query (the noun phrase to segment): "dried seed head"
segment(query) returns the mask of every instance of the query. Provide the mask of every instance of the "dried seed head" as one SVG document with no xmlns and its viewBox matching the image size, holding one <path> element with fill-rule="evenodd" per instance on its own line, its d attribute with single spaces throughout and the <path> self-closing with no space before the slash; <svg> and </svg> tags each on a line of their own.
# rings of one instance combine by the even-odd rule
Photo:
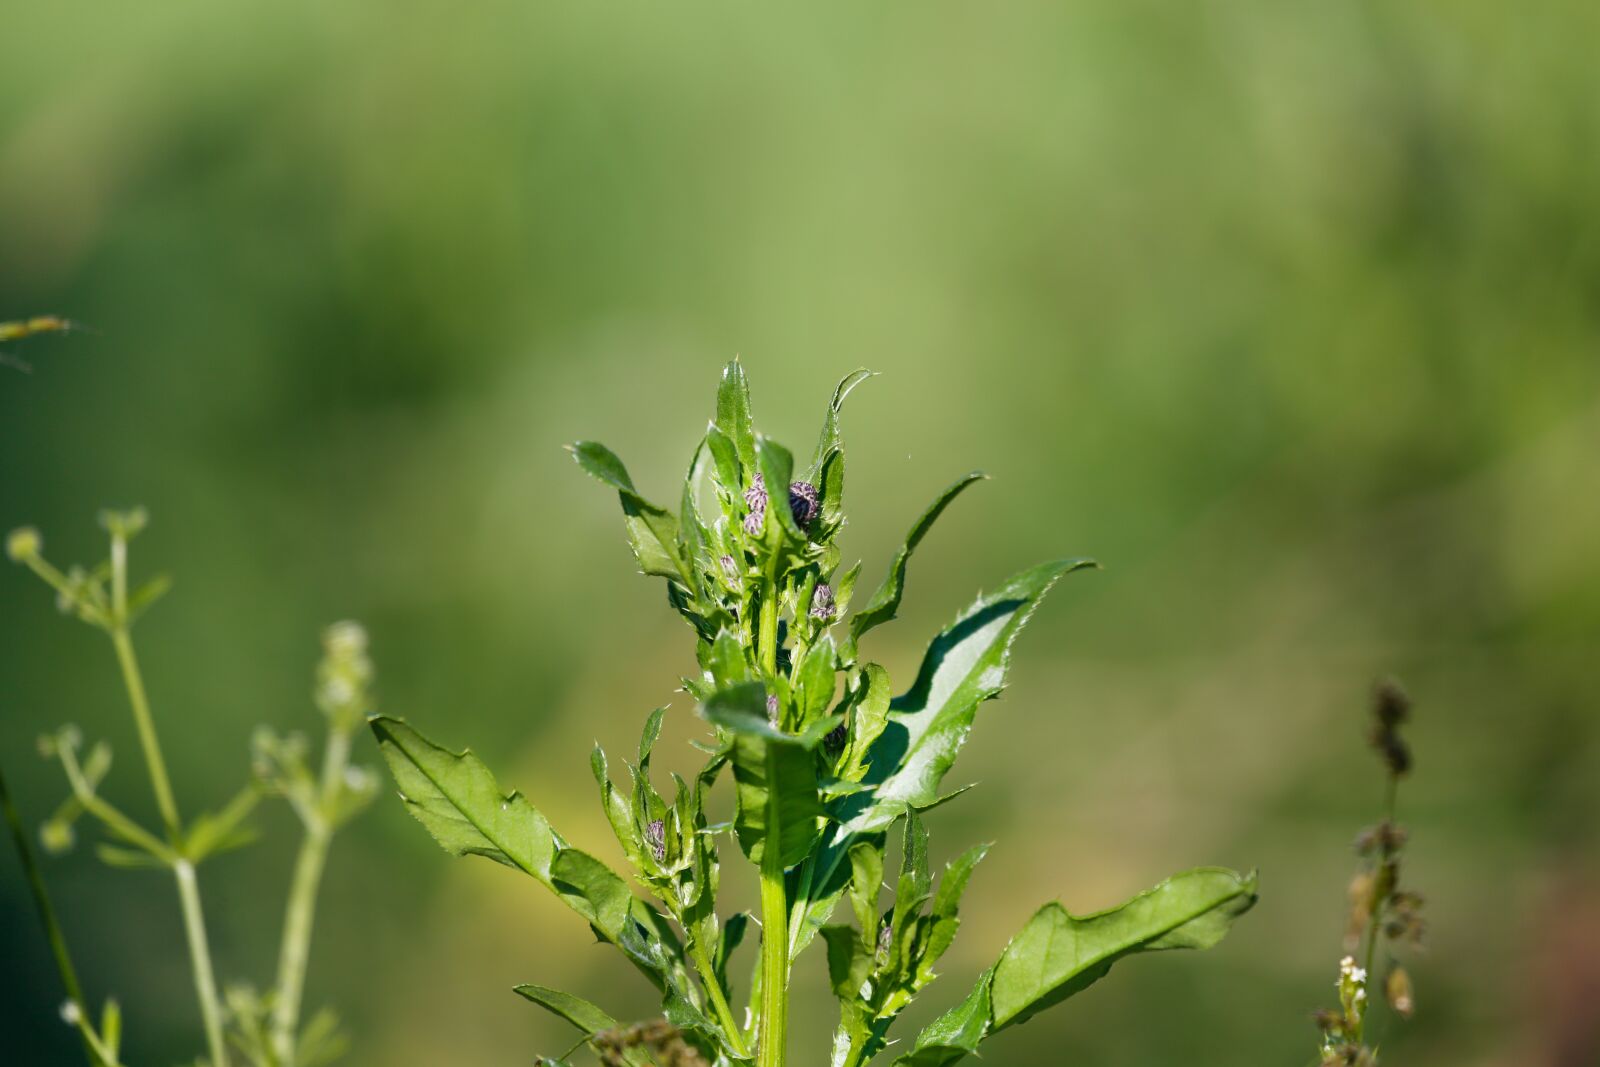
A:
<svg viewBox="0 0 1600 1067">
<path fill-rule="evenodd" d="M 665 844 L 665 829 L 663 820 L 657 819 L 649 822 L 646 827 L 645 838 L 657 863 L 665 862 L 666 849 Z"/>
<path fill-rule="evenodd" d="M 1409 696 L 1396 680 L 1390 678 L 1381 680 L 1374 686 L 1373 701 L 1374 713 L 1379 723 L 1387 727 L 1394 727 L 1408 720 L 1411 704 Z"/>
<path fill-rule="evenodd" d="M 795 481 L 789 487 L 789 503 L 795 523 L 802 531 L 807 530 L 818 514 L 820 505 L 818 489 L 813 485 L 804 481 Z"/>
<path fill-rule="evenodd" d="M 1374 690 L 1373 707 L 1374 721 L 1369 734 L 1370 744 L 1385 762 L 1392 776 L 1397 778 L 1407 774 L 1413 765 L 1409 748 L 1399 734 L 1399 726 L 1409 718 L 1411 703 L 1409 698 L 1396 682 L 1391 679 L 1379 683 Z"/>
<path fill-rule="evenodd" d="M 743 528 L 746 534 L 752 537 L 759 537 L 763 530 L 768 497 L 763 476 L 757 472 L 751 484 L 742 495 L 747 508 L 747 514 L 743 522 Z"/>
<path fill-rule="evenodd" d="M 819 583 L 814 591 L 809 611 L 810 617 L 825 622 L 830 622 L 835 618 L 837 611 L 833 590 L 827 583 Z"/>
<path fill-rule="evenodd" d="M 1403 967 L 1397 966 L 1390 971 L 1385 984 L 1385 991 L 1388 1002 L 1395 1012 L 1403 1018 L 1409 1019 L 1413 1016 L 1415 1009 L 1414 991 L 1408 974 Z"/>
</svg>

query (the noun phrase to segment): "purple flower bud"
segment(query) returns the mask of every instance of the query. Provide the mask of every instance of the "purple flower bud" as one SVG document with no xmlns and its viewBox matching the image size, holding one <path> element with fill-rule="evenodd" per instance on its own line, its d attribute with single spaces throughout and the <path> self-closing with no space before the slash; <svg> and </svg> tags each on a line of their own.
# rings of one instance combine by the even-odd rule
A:
<svg viewBox="0 0 1600 1067">
<path fill-rule="evenodd" d="M 719 561 L 724 573 L 731 583 L 737 583 L 739 579 L 739 571 L 738 566 L 734 558 L 730 555 L 721 555 Z"/>
<path fill-rule="evenodd" d="M 792 515 L 796 524 L 802 531 L 807 530 L 819 513 L 819 494 L 817 488 L 808 482 L 796 481 L 789 486 L 789 502 Z"/>
<path fill-rule="evenodd" d="M 665 844 L 664 822 L 658 819 L 648 822 L 645 833 L 645 839 L 657 863 L 664 862 L 666 853 Z"/>
<path fill-rule="evenodd" d="M 759 537 L 762 533 L 768 498 L 763 476 L 758 472 L 743 495 L 748 511 L 743 523 L 744 532 L 751 537 Z"/>
<path fill-rule="evenodd" d="M 827 583 L 820 583 L 815 588 L 809 611 L 810 617 L 825 622 L 832 621 L 837 613 L 837 609 L 832 589 Z"/>
<path fill-rule="evenodd" d="M 779 698 L 775 695 L 769 695 L 766 699 L 766 709 L 769 720 L 772 724 L 777 725 L 779 718 Z"/>
</svg>

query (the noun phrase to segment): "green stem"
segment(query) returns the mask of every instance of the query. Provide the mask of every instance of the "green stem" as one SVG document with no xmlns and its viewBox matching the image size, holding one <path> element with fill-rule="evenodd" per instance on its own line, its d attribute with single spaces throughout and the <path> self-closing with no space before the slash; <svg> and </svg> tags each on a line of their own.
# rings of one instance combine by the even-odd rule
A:
<svg viewBox="0 0 1600 1067">
<path fill-rule="evenodd" d="M 762 994 L 761 1035 L 758 1064 L 762 1067 L 783 1067 L 785 1057 L 788 990 L 788 906 L 778 841 L 769 838 L 764 845 L 761 869 L 762 951 Z"/>
<path fill-rule="evenodd" d="M 186 859 L 180 859 L 173 867 L 177 883 L 200 1008 L 212 1067 L 228 1067 L 228 1059 L 217 993 L 194 866 Z"/>
<path fill-rule="evenodd" d="M 304 838 L 296 860 L 284 923 L 272 1023 L 272 1041 L 280 1062 L 288 1067 L 294 1064 L 296 1036 L 306 974 L 318 892 L 331 838 L 333 813 L 348 762 L 349 733 L 331 727 L 325 751 L 319 800 L 315 811 L 307 813 Z"/>
<path fill-rule="evenodd" d="M 41 922 L 44 927 L 68 1000 L 77 1007 L 77 1026 L 84 1040 L 86 1053 L 92 1067 L 100 1067 L 107 1062 L 96 1050 L 89 1027 L 87 1007 L 65 939 L 29 843 L 28 837 L 10 795 L 4 776 L 0 773 L 0 801 Z"/>
<path fill-rule="evenodd" d="M 136 724 L 137 731 L 161 814 L 174 849 L 182 850 L 182 827 L 126 621 L 125 571 L 125 542 L 119 537 L 113 537 L 113 616 L 116 621 L 110 632 Z M 220 1007 L 194 867 L 188 859 L 180 859 L 173 863 L 199 1004 L 212 1067 L 228 1067 L 229 1059 L 223 1033 Z"/>
<path fill-rule="evenodd" d="M 776 664 L 778 613 L 778 600 L 775 580 L 768 578 L 763 588 L 760 618 L 758 657 L 761 668 L 769 678 L 776 677 Z"/>
<path fill-rule="evenodd" d="M 693 938 L 690 947 L 691 955 L 700 974 L 716 1013 L 728 1037 L 728 1041 L 736 1057 L 744 1060 L 749 1055 L 742 1031 L 735 1019 L 728 1001 L 705 949 L 698 938 Z"/>
<path fill-rule="evenodd" d="M 141 675 L 126 625 L 118 625 L 111 630 L 111 635 L 134 717 L 139 738 L 161 815 L 171 839 L 175 845 L 181 830 L 181 823 L 151 714 Z"/>
</svg>

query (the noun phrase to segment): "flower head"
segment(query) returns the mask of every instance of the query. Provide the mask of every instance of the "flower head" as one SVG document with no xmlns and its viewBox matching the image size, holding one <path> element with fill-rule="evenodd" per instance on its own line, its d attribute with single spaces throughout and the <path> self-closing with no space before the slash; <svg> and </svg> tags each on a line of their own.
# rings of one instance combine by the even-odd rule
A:
<svg viewBox="0 0 1600 1067">
<path fill-rule="evenodd" d="M 746 534 L 752 537 L 759 537 L 763 529 L 768 497 L 763 476 L 758 472 L 749 487 L 745 490 L 743 497 L 748 511 L 743 523 L 743 528 Z"/>
<path fill-rule="evenodd" d="M 825 622 L 833 621 L 837 613 L 837 607 L 832 589 L 827 583 L 819 583 L 814 591 L 809 611 L 810 617 Z"/>
<path fill-rule="evenodd" d="M 820 506 L 818 489 L 813 485 L 804 481 L 796 481 L 789 486 L 789 502 L 793 519 L 802 531 L 806 530 L 818 515 Z"/>
</svg>

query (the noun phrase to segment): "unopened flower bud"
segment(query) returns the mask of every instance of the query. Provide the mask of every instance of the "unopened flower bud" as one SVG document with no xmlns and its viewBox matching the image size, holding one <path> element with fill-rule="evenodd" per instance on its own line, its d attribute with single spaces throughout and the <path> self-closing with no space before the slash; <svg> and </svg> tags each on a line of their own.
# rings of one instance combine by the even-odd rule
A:
<svg viewBox="0 0 1600 1067">
<path fill-rule="evenodd" d="M 82 1012 L 77 1000 L 69 999 L 62 1002 L 59 1011 L 62 1021 L 69 1026 L 78 1026 L 82 1020 Z"/>
<path fill-rule="evenodd" d="M 665 842 L 665 829 L 663 820 L 656 819 L 649 822 L 646 827 L 645 834 L 645 839 L 657 863 L 665 862 L 666 851 Z"/>
<path fill-rule="evenodd" d="M 819 513 L 819 494 L 816 486 L 804 481 L 796 481 L 789 486 L 789 502 L 793 519 L 802 531 L 807 530 Z"/>
<path fill-rule="evenodd" d="M 769 695 L 766 699 L 766 705 L 767 715 L 770 722 L 775 725 L 778 723 L 780 706 L 779 699 L 776 695 Z"/>
<path fill-rule="evenodd" d="M 745 490 L 743 497 L 748 511 L 743 523 L 743 528 L 746 534 L 752 537 L 759 537 L 763 530 L 768 497 L 763 476 L 758 472 L 749 487 Z"/>
<path fill-rule="evenodd" d="M 22 527 L 11 531 L 7 536 L 6 547 L 8 558 L 15 562 L 23 562 L 36 558 L 42 547 L 42 538 L 37 529 L 32 527 Z"/>
<path fill-rule="evenodd" d="M 40 830 L 41 845 L 46 851 L 54 855 L 64 854 L 72 849 L 75 838 L 73 826 L 65 820 L 52 818 L 41 825 Z"/>
<path fill-rule="evenodd" d="M 347 620 L 332 624 L 325 629 L 323 635 L 324 648 L 329 655 L 342 658 L 353 658 L 366 652 L 368 645 L 368 638 L 364 627 L 358 622 Z"/>
<path fill-rule="evenodd" d="M 737 584 L 740 576 L 737 562 L 732 555 L 723 555 L 719 557 L 720 565 L 725 575 L 730 583 Z"/>
<path fill-rule="evenodd" d="M 810 617 L 825 622 L 833 621 L 837 611 L 833 590 L 827 583 L 819 583 L 814 591 L 809 611 Z"/>
</svg>

